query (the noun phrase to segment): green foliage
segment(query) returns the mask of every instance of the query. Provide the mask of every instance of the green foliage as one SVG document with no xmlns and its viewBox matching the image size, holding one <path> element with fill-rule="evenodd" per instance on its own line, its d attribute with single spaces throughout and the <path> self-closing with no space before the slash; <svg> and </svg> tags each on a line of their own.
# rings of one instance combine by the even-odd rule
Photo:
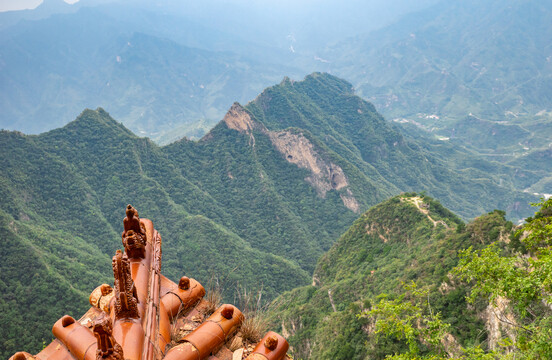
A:
<svg viewBox="0 0 552 360">
<path fill-rule="evenodd" d="M 552 324 L 550 320 L 551 311 L 547 304 L 551 303 L 552 277 L 552 252 L 550 248 L 550 240 L 552 236 L 551 216 L 552 198 L 534 205 L 541 207 L 534 217 L 527 219 L 527 223 L 518 231 L 518 235 L 523 234 L 521 241 L 529 252 L 525 254 L 500 251 L 497 245 L 493 244 L 479 251 L 469 249 L 461 254 L 461 261 L 454 271 L 459 277 L 473 284 L 469 298 L 472 302 L 479 297 L 483 297 L 495 304 L 500 297 L 506 299 L 516 311 L 517 317 L 515 327 L 517 340 L 509 345 L 514 346 L 514 356 L 523 359 L 549 359 L 552 355 Z"/>
<path fill-rule="evenodd" d="M 380 300 L 375 306 L 359 315 L 368 317 L 375 322 L 374 334 L 380 336 L 393 337 L 400 341 L 405 341 L 408 346 L 408 352 L 403 354 L 389 357 L 390 359 L 417 358 L 421 353 L 430 352 L 431 356 L 422 358 L 446 358 L 447 351 L 442 340 L 449 331 L 450 325 L 443 322 L 440 313 L 434 313 L 429 302 L 429 289 L 418 290 L 414 281 L 410 284 L 405 286 L 407 292 L 390 301 L 385 293 L 378 296 Z"/>
<path fill-rule="evenodd" d="M 348 305 L 369 294 L 396 288 L 400 282 L 423 277 L 440 280 L 454 264 L 457 245 L 468 240 L 452 233 L 464 224 L 435 200 L 425 196 L 421 201 L 429 207 L 427 215 L 400 198 L 392 199 L 392 205 L 377 207 L 372 213 L 388 216 L 384 222 L 375 221 L 373 233 L 367 234 L 365 217 L 340 242 L 360 245 L 353 251 L 348 249 L 344 258 L 338 257 L 341 247 L 332 249 L 317 266 L 317 260 L 350 225 L 358 215 L 344 206 L 344 197 L 353 196 L 361 211 L 402 190 L 427 189 L 443 196 L 443 201 L 463 210 L 461 216 L 473 216 L 482 209 L 505 206 L 519 197 L 488 179 L 471 180 L 428 155 L 415 143 L 407 141 L 375 111 L 374 107 L 353 94 L 351 84 L 327 74 L 313 74 L 301 82 L 286 81 L 266 91 L 244 109 L 258 125 L 249 133 L 229 129 L 223 121 L 200 141 L 182 140 L 161 148 L 148 139 L 137 137 L 102 109 L 83 111 L 76 120 L 59 129 L 35 136 L 5 131 L 0 132 L 0 209 L 16 223 L 31 226 L 37 233 L 62 234 L 61 238 L 79 238 L 94 251 L 87 251 L 108 260 L 120 245 L 122 209 L 130 202 L 139 210 L 140 216 L 152 219 L 164 238 L 163 255 L 163 273 L 174 280 L 186 273 L 204 283 L 215 276 L 222 280 L 226 298 L 230 301 L 237 283 L 254 291 L 263 287 L 267 301 L 283 292 L 308 283 L 312 271 L 328 285 L 335 281 L 339 286 L 331 285 L 338 310 L 351 315 Z M 285 129 L 309 140 L 322 161 L 341 166 L 349 184 L 344 188 L 328 190 L 323 198 L 306 180 L 310 172 L 289 162 L 275 148 L 267 132 Z M 90 272 L 76 266 L 67 268 L 56 254 L 65 254 L 71 264 L 88 263 L 88 258 L 65 242 L 45 241 L 33 244 L 40 252 L 49 247 L 45 263 L 56 268 L 70 283 L 63 283 L 71 291 L 71 283 L 82 283 L 79 306 L 86 306 L 85 294 L 98 285 L 98 279 L 110 277 L 110 268 L 92 266 Z M 33 299 L 29 315 L 50 314 L 43 322 L 46 327 L 58 319 L 58 312 L 45 312 L 40 297 Z M 34 235 L 28 232 L 19 237 L 7 230 L 6 240 L 20 242 Z M 47 332 L 43 329 L 35 338 L 37 345 Z M 451 251 L 439 245 L 452 242 L 456 244 Z M 405 242 L 414 248 L 409 254 L 403 251 Z M 349 329 L 360 339 L 360 326 Z M 24 265 L 15 263 L 15 272 Z M 359 341 L 354 349 L 365 346 Z M 11 342 L 15 333 L 5 338 Z M 77 317 L 82 310 L 70 313 Z M 12 286 L 5 296 L 10 297 Z"/>
<path fill-rule="evenodd" d="M 35 353 L 41 350 L 43 341 L 49 343 L 53 336 L 51 332 L 52 324 L 65 314 L 81 315 L 89 308 L 88 295 L 95 287 L 103 283 L 112 283 L 109 257 L 101 253 L 96 246 L 89 244 L 82 238 L 60 230 L 54 231 L 28 221 L 15 219 L 0 209 L 0 236 L 2 243 L 0 250 L 0 321 L 3 325 L 0 329 L 0 357 L 7 359 L 17 350 L 24 350 Z"/>
<path fill-rule="evenodd" d="M 493 243 L 481 249 L 474 250 L 475 244 L 464 250 L 460 250 L 460 262 L 452 271 L 460 279 L 468 282 L 470 291 L 467 300 L 474 305 L 481 297 L 497 307 L 499 302 L 512 310 L 515 317 L 502 315 L 499 319 L 510 327 L 510 335 L 500 341 L 497 349 L 489 350 L 476 343 L 456 344 L 452 341 L 445 341 L 454 328 L 445 318 L 439 310 L 447 311 L 448 307 L 436 307 L 432 301 L 431 286 L 419 291 L 414 283 L 405 287 L 407 292 L 392 296 L 381 294 L 376 299 L 366 303 L 367 307 L 359 316 L 367 318 L 372 325 L 377 344 L 383 339 L 395 339 L 405 345 L 387 356 L 386 359 L 443 359 L 447 358 L 462 359 L 549 359 L 552 355 L 552 325 L 550 308 L 552 279 L 552 260 L 549 241 L 552 237 L 551 217 L 552 199 L 535 204 L 541 208 L 517 233 L 529 253 L 521 254 L 502 239 L 501 243 L 497 242 L 498 234 L 514 236 L 511 223 L 504 220 L 504 212 L 496 210 L 475 220 L 466 227 L 469 237 L 476 242 Z"/>
<path fill-rule="evenodd" d="M 138 138 L 99 109 L 84 111 L 79 118 L 64 128 L 37 136 L 27 136 L 12 132 L 1 132 L 0 180 L 1 210 L 12 219 L 1 222 L 2 242 L 32 241 L 32 249 L 49 255 L 39 262 L 52 269 L 58 278 L 48 276 L 39 287 L 37 282 L 26 282 L 25 292 L 17 290 L 27 263 L 33 263 L 37 255 L 27 254 L 24 262 L 21 256 L 10 253 L 15 261 L 1 261 L 0 279 L 5 286 L 1 296 L 13 309 L 4 313 L 15 327 L 2 335 L 6 342 L 2 355 L 6 358 L 18 350 L 38 351 L 40 342 L 51 339 L 51 325 L 65 312 L 78 318 L 86 310 L 88 293 L 103 282 L 112 283 L 110 258 L 121 245 L 120 234 L 125 204 L 132 203 L 143 217 L 152 219 L 163 238 L 163 274 L 174 280 L 185 274 L 205 284 L 215 275 L 224 289 L 226 301 L 232 301 L 237 283 L 252 290 L 263 289 L 263 298 L 269 300 L 282 292 L 307 283 L 316 258 L 328 247 L 333 236 L 343 230 L 357 215 L 343 207 L 338 195 L 322 199 L 303 181 L 305 173 L 272 152 L 264 156 L 272 160 L 264 169 L 240 133 L 223 127 L 216 141 L 188 144 L 182 142 L 178 151 L 173 148 L 160 148 L 147 139 Z M 50 292 L 37 292 L 45 286 L 62 294 L 79 289 L 77 295 L 55 297 L 55 304 L 44 299 Z M 27 336 L 17 334 L 37 321 L 41 323 Z M 35 289 L 37 296 L 14 296 Z M 273 185 L 283 173 L 288 183 Z M 234 174 L 234 182 L 228 175 L 228 171 Z M 21 230 L 31 226 L 34 232 Z M 51 286 L 57 280 L 60 286 Z M 263 140 L 257 142 L 260 149 Z"/>
<path fill-rule="evenodd" d="M 540 200 L 542 201 L 533 205 L 536 206 L 540 206 L 540 210 L 532 217 L 526 219 L 527 223 L 524 227 L 517 232 L 517 234 L 528 233 L 523 239 L 523 242 L 529 250 L 538 253 L 545 251 L 552 245 L 552 199 L 545 200 Z"/>
<path fill-rule="evenodd" d="M 429 289 L 418 290 L 415 283 L 405 286 L 406 292 L 393 300 L 388 300 L 385 294 L 380 295 L 381 301 L 371 309 L 364 312 L 358 316 L 370 318 L 375 324 L 374 334 L 379 337 L 393 337 L 400 341 L 405 341 L 408 346 L 408 351 L 387 356 L 385 360 L 442 360 L 446 359 L 467 360 L 482 360 L 515 359 L 511 354 L 504 354 L 494 351 L 486 351 L 479 346 L 462 347 L 450 340 L 449 336 L 451 325 L 443 321 L 440 313 L 434 313 L 429 298 Z M 505 340 L 501 346 L 507 346 L 511 343 Z"/>
</svg>

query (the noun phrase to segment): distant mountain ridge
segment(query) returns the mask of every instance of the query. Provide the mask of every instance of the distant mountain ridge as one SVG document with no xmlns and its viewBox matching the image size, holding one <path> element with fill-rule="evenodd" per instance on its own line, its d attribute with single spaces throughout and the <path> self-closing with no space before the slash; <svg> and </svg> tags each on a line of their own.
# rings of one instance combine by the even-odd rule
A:
<svg viewBox="0 0 552 360">
<path fill-rule="evenodd" d="M 456 131 L 470 114 L 486 122 L 523 126 L 530 131 L 519 141 L 503 140 L 507 144 L 491 151 L 490 157 L 508 153 L 508 161 L 528 151 L 542 150 L 550 133 L 537 133 L 530 128 L 551 128 L 550 85 L 551 67 L 549 14 L 552 10 L 547 3 L 518 0 L 480 2 L 425 0 L 414 5 L 402 0 L 366 4 L 356 1 L 344 5 L 326 1 L 315 11 L 294 3 L 289 10 L 274 6 L 274 14 L 281 14 L 276 23 L 267 13 L 253 15 L 260 5 L 210 1 L 197 5 L 163 2 L 154 5 L 145 1 L 126 3 L 83 0 L 69 8 L 77 12 L 10 26 L 2 35 L 3 40 L 16 39 L 16 44 L 0 41 L 0 59 L 10 65 L 2 72 L 3 114 L 0 124 L 3 128 L 38 133 L 69 122 L 85 107 L 103 106 L 134 131 L 165 145 L 183 136 L 199 138 L 215 124 L 234 101 L 247 102 L 265 87 L 286 75 L 301 77 L 314 70 L 330 72 L 346 79 L 387 118 L 415 123 L 443 138 L 455 138 L 485 155 L 490 153 Z M 344 23 L 343 27 L 320 40 L 313 29 L 326 28 L 327 18 Z M 339 12 L 325 13 L 324 6 L 334 9 L 351 9 L 353 19 L 348 24 Z M 58 70 L 51 62 L 67 58 L 68 75 Z M 41 116 L 48 125 L 30 125 L 28 119 Z M 377 29 L 397 17 L 390 16 L 391 9 L 403 16 L 393 24 Z M 483 132 L 479 139 L 494 142 L 493 134 Z M 367 22 L 376 9 L 380 18 Z M 142 45 L 132 49 L 125 47 L 128 42 Z M 84 62 L 83 53 L 93 57 L 93 61 Z M 67 36 L 80 31 L 79 36 Z"/>
<path fill-rule="evenodd" d="M 105 270 L 120 237 L 121 208 L 131 202 L 143 216 L 154 219 L 164 241 L 163 264 L 170 278 L 190 273 L 205 284 L 221 283 L 230 302 L 239 289 L 261 290 L 266 301 L 279 296 L 272 321 L 289 335 L 297 354 L 317 359 L 362 359 L 368 351 L 377 359 L 402 349 L 392 341 L 377 345 L 367 340 L 370 325 L 356 315 L 373 305 L 366 300 L 382 291 L 397 294 L 400 281 L 420 280 L 431 288 L 431 302 L 457 330 L 453 335 L 458 342 L 478 338 L 484 325 L 480 310 L 466 307 L 463 290 L 448 283 L 445 274 L 454 265 L 459 248 L 490 242 L 507 233 L 514 222 L 532 214 L 528 204 L 551 192 L 552 80 L 551 4 L 526 0 L 456 1 L 443 0 L 425 11 L 408 15 L 393 26 L 320 48 L 299 37 L 313 30 L 308 21 L 296 23 L 307 30 L 281 38 L 267 26 L 252 39 L 241 36 L 264 18 L 239 23 L 248 15 L 239 6 L 217 16 L 241 15 L 217 28 L 161 12 L 148 13 L 149 2 L 125 16 L 125 2 L 102 8 L 84 8 L 72 15 L 59 14 L 37 21 L 25 20 L 7 29 L 0 13 L 0 128 L 42 134 L 29 136 L 17 131 L 0 131 L 0 288 L 0 357 L 21 349 L 39 350 L 59 312 L 82 313 L 90 289 L 112 278 Z M 316 72 L 297 82 L 289 78 L 258 93 L 287 74 L 296 79 L 315 68 L 349 79 Z M 462 221 L 487 214 L 465 225 Z"/>
<path fill-rule="evenodd" d="M 474 1 L 443 1 L 422 12 L 407 15 L 401 21 L 366 36 L 359 36 L 334 48 L 327 55 L 335 64 L 331 67 L 347 78 L 357 77 L 356 85 L 363 96 L 374 102 L 379 109 L 388 116 L 405 116 L 420 113 L 427 115 L 435 114 L 446 117 L 440 121 L 459 119 L 471 113 L 481 118 L 497 120 L 508 116 L 506 112 L 535 114 L 550 106 L 550 98 L 546 96 L 552 74 L 550 43 L 552 29 L 547 20 L 552 9 L 549 3 L 519 0 L 478 2 Z"/>
<path fill-rule="evenodd" d="M 0 127 L 30 133 L 39 133 L 66 124 L 84 108 L 106 107 L 137 134 L 146 135 L 165 145 L 184 136 L 199 138 L 215 125 L 233 101 L 247 102 L 265 87 L 279 80 L 285 73 L 299 74 L 293 67 L 258 62 L 234 53 L 203 50 L 182 45 L 173 41 L 144 33 L 137 25 L 118 13 L 106 13 L 102 8 L 84 7 L 75 13 L 54 15 L 48 18 L 32 22 L 22 22 L 3 31 L 4 35 L 0 41 L 0 87 L 2 115 L 0 115 Z"/>
<path fill-rule="evenodd" d="M 358 94 L 374 104 L 386 118 L 401 124 L 413 124 L 434 136 L 474 150 L 492 161 L 510 162 L 533 151 L 541 151 L 549 148 L 552 125 L 552 99 L 549 95 L 552 87 L 552 28 L 548 20 L 552 14 L 550 2 L 534 2 L 522 0 L 492 1 L 449 1 L 445 0 L 418 12 L 408 14 L 395 23 L 367 34 L 360 34 L 327 47 L 317 55 L 326 62 L 316 62 L 316 68 L 349 80 L 357 90 Z"/>
</svg>

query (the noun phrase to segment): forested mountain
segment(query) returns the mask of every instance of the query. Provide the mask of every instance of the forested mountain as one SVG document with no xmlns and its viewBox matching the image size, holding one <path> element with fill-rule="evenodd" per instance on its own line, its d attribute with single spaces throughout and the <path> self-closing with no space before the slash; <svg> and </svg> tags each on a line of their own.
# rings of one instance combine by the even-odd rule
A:
<svg viewBox="0 0 552 360">
<path fill-rule="evenodd" d="M 270 228 L 262 223 L 241 223 L 229 207 L 225 208 L 213 197 L 187 178 L 184 168 L 169 159 L 165 151 L 147 139 L 136 137 L 102 110 L 95 111 L 87 110 L 66 127 L 38 136 L 25 136 L 19 133 L 2 132 L 2 208 L 3 258 L 13 259 L 2 263 L 1 279 L 6 288 L 2 296 L 2 322 L 15 325 L 2 328 L 2 357 L 22 348 L 37 349 L 42 339 L 49 340 L 51 324 L 59 317 L 59 311 L 66 311 L 76 315 L 86 310 L 89 291 L 103 282 L 110 283 L 109 260 L 116 249 L 121 247 L 120 236 L 122 209 L 130 202 L 139 209 L 141 216 L 152 219 L 164 238 L 163 261 L 166 274 L 174 280 L 184 274 L 200 279 L 206 284 L 212 279 L 221 283 L 228 292 L 227 296 L 230 300 L 237 285 L 253 290 L 262 288 L 268 299 L 286 288 L 290 289 L 309 280 L 307 272 L 295 262 L 276 254 L 276 239 L 287 238 L 300 231 L 304 221 L 284 225 L 286 232 L 274 233 L 261 239 L 267 244 L 273 245 L 273 250 L 263 251 L 253 247 L 256 237 L 246 238 L 238 233 Z M 323 249 L 309 250 L 314 238 L 294 236 L 295 248 L 315 258 Z M 236 132 L 236 151 L 247 151 L 247 139 L 240 140 Z M 26 338 L 18 329 L 17 325 L 36 325 Z M 45 285 L 55 294 L 67 293 L 73 295 L 60 298 L 40 291 Z M 254 206 L 248 211 L 253 220 L 258 209 Z M 265 200 L 280 204 L 278 200 L 267 195 Z M 33 281 L 17 275 L 20 271 L 31 277 Z M 224 188 L 220 188 L 220 196 L 229 197 Z M 312 259 L 310 265 L 300 264 L 311 270 L 313 266 Z M 248 166 L 244 163 L 233 165 L 239 168 Z M 240 173 L 230 166 L 229 171 Z"/>
<path fill-rule="evenodd" d="M 52 308 L 54 297 L 45 300 L 50 292 L 68 294 L 61 301 L 67 312 L 82 312 L 86 305 L 86 298 L 93 285 L 109 281 L 108 260 L 120 245 L 120 231 L 124 205 L 132 203 L 143 217 L 152 219 L 164 239 L 163 260 L 165 274 L 174 279 L 186 273 L 205 283 L 217 276 L 231 300 L 237 286 L 253 290 L 262 288 L 266 300 L 308 282 L 318 259 L 365 209 L 401 191 L 424 190 L 441 198 L 443 202 L 466 218 L 497 208 L 507 209 L 510 217 L 516 219 L 528 213 L 527 204 L 535 198 L 515 190 L 515 176 L 499 185 L 498 177 L 483 173 L 484 166 L 496 166 L 501 171 L 514 171 L 513 167 L 500 166 L 481 160 L 466 167 L 451 156 L 453 163 L 429 152 L 430 145 L 420 145 L 413 139 L 406 139 L 395 126 L 385 121 L 371 105 L 354 94 L 351 84 L 330 75 L 315 73 L 298 83 L 285 78 L 281 84 L 267 89 L 246 107 L 234 104 L 221 122 L 199 141 L 181 140 L 161 148 L 149 139 L 136 136 L 102 109 L 83 111 L 77 119 L 62 128 L 38 135 L 25 135 L 19 132 L 4 131 L 0 132 L 0 183 L 3 247 L 1 277 L 3 285 L 1 322 L 14 325 L 1 328 L 5 355 L 34 342 L 48 338 L 49 326 L 60 313 L 43 310 L 42 304 Z M 36 323 L 36 331 L 25 336 L 18 335 L 17 325 Z M 38 291 L 48 284 L 48 292 Z"/>
<path fill-rule="evenodd" d="M 400 352 L 433 356 L 433 343 L 417 338 L 411 343 L 380 335 L 372 310 L 381 320 L 392 305 L 416 312 L 418 324 L 449 325 L 437 354 L 454 355 L 482 344 L 510 349 L 549 348 L 548 324 L 550 299 L 549 232 L 535 232 L 544 247 L 534 246 L 531 232 L 511 237 L 513 226 L 532 213 L 529 204 L 543 194 L 552 194 L 552 2 L 523 0 L 385 0 L 251 2 L 239 0 L 171 1 L 82 0 L 71 6 L 60 0 L 46 0 L 36 10 L 0 13 L 0 129 L 0 185 L 0 357 L 6 358 L 18 350 L 36 351 L 51 338 L 51 324 L 63 314 L 80 315 L 88 306 L 89 291 L 101 283 L 111 283 L 110 258 L 119 247 L 125 205 L 134 204 L 142 217 L 151 219 L 163 238 L 163 270 L 173 280 L 185 275 L 223 286 L 225 299 L 232 302 L 240 288 L 274 301 L 270 319 L 289 339 L 297 358 L 328 359 L 377 359 Z M 511 316 L 524 325 L 522 338 L 501 340 L 489 298 L 467 305 L 465 297 L 473 286 L 504 279 L 497 306 L 507 310 L 509 301 L 516 306 Z M 462 252 L 463 277 L 472 283 L 459 285 L 450 274 Z M 528 224 L 550 218 L 550 201 Z M 415 280 L 419 289 L 400 285 Z M 481 260 L 479 269 L 465 259 Z M 421 293 L 425 306 L 416 302 Z"/>
<path fill-rule="evenodd" d="M 312 58 L 312 48 L 352 33 L 352 24 L 346 12 L 339 15 L 340 22 L 350 24 L 341 31 L 328 31 L 324 19 L 330 16 L 335 20 L 336 12 L 326 8 L 338 9 L 344 6 L 337 1 L 326 1 L 324 7 L 317 7 L 317 16 L 312 16 L 312 6 L 290 2 L 288 6 L 276 5 L 268 10 L 267 5 L 213 0 L 200 2 L 148 1 L 82 0 L 71 6 L 61 0 L 45 0 L 37 9 L 0 13 L 0 127 L 35 134 L 65 125 L 77 116 L 83 108 L 103 107 L 137 134 L 149 137 L 160 144 L 167 144 L 184 136 L 199 138 L 215 125 L 234 101 L 246 103 L 266 87 L 286 76 L 301 77 L 313 71 L 310 65 L 300 68 L 303 58 Z M 417 9 L 435 0 L 426 0 L 416 5 L 404 0 L 394 0 L 364 4 L 358 1 L 347 6 L 369 10 L 386 9 L 386 15 L 375 16 L 371 29 L 411 9 Z M 366 17 L 359 14 L 354 23 L 364 22 Z M 304 25 L 308 17 L 310 26 Z"/>
<path fill-rule="evenodd" d="M 493 207 L 516 212 L 519 205 L 525 208 L 523 197 L 516 189 L 523 189 L 538 181 L 545 175 L 533 169 L 525 171 L 518 168 L 484 160 L 481 156 L 456 146 L 422 136 L 403 136 L 399 128 L 385 121 L 372 105 L 355 95 L 351 84 L 334 76 L 316 73 L 306 77 L 304 81 L 298 82 L 286 79 L 279 85 L 267 89 L 246 107 L 251 113 L 270 129 L 281 131 L 289 126 L 306 130 L 339 156 L 359 169 L 362 175 L 366 175 L 375 188 L 394 188 L 398 191 L 426 190 L 463 217 L 470 218 L 492 209 L 477 206 L 477 199 L 488 199 L 483 202 Z M 376 120 L 366 122 L 367 116 Z"/>
<path fill-rule="evenodd" d="M 386 118 L 415 124 L 444 138 L 453 139 L 484 154 L 490 154 L 495 159 L 497 155 L 507 160 L 530 151 L 549 147 L 550 139 L 552 99 L 549 94 L 552 86 L 552 28 L 548 20 L 552 14 L 552 5 L 548 2 L 537 2 L 522 0 L 494 1 L 442 1 L 419 12 L 409 14 L 393 24 L 368 34 L 361 34 L 328 47 L 320 56 L 328 62 L 318 67 L 350 80 L 362 96 L 372 102 Z"/>
<path fill-rule="evenodd" d="M 487 338 L 485 327 L 494 320 L 486 311 L 487 303 L 481 301 L 473 305 L 465 301 L 470 288 L 453 281 L 448 274 L 458 263 L 458 254 L 466 248 L 480 249 L 494 241 L 508 239 L 514 224 L 505 220 L 503 211 L 495 211 L 477 218 L 466 225 L 456 216 L 432 198 L 407 192 L 377 205 L 361 216 L 319 261 L 313 276 L 313 284 L 286 293 L 275 300 L 270 312 L 272 326 L 279 326 L 290 342 L 295 357 L 303 359 L 382 359 L 386 356 L 408 352 L 402 331 L 407 331 L 410 320 L 422 328 L 427 325 L 422 318 L 416 319 L 411 307 L 414 299 L 398 297 L 408 288 L 414 293 L 411 282 L 415 282 L 417 287 L 428 291 L 421 300 L 423 306 L 429 306 L 433 314 L 441 313 L 440 320 L 451 325 L 447 333 L 438 335 L 449 355 L 459 355 L 462 346 L 486 344 Z M 403 322 L 395 328 L 384 328 L 379 337 L 374 320 L 361 314 L 372 309 L 383 299 L 397 300 L 397 314 L 388 314 Z M 419 355 L 421 359 L 431 344 L 421 342 Z M 501 333 L 498 327 L 494 335 Z M 445 352 L 442 358 L 449 358 Z"/>
</svg>

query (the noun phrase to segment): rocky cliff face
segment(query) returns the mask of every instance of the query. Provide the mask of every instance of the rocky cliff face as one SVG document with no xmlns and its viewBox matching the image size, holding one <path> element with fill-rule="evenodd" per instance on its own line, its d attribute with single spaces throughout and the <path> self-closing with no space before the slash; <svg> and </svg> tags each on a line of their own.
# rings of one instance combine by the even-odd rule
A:
<svg viewBox="0 0 552 360">
<path fill-rule="evenodd" d="M 339 194 L 345 206 L 355 212 L 359 212 L 359 205 L 351 190 L 346 176 L 342 168 L 333 162 L 324 158 L 321 153 L 303 133 L 297 133 L 287 130 L 278 132 L 269 132 L 269 136 L 273 144 L 288 162 L 295 164 L 299 167 L 309 170 L 312 174 L 304 179 L 315 188 L 320 196 L 324 198 L 328 191 L 346 189 L 347 192 Z"/>
<path fill-rule="evenodd" d="M 226 124 L 228 128 L 236 130 L 240 132 L 250 133 L 253 129 L 256 124 L 253 121 L 250 116 L 239 103 L 234 103 L 223 118 L 224 123 Z"/>
<path fill-rule="evenodd" d="M 339 194 L 345 207 L 355 212 L 359 212 L 360 206 L 352 191 L 349 187 L 349 183 L 346 174 L 340 166 L 325 157 L 322 151 L 315 146 L 302 132 L 293 130 L 273 131 L 268 130 L 263 124 L 256 122 L 246 110 L 239 104 L 235 103 L 226 114 L 223 120 L 228 128 L 247 134 L 250 138 L 249 144 L 255 147 L 255 138 L 253 132 L 255 129 L 262 134 L 268 136 L 273 145 L 283 156 L 287 162 L 294 164 L 303 169 L 307 169 L 311 173 L 304 180 L 312 186 L 316 190 L 320 197 L 325 198 L 328 191 L 335 190 L 345 190 Z"/>
<path fill-rule="evenodd" d="M 498 349 L 500 341 L 504 339 L 505 336 L 509 338 L 515 343 L 515 333 L 514 328 L 516 325 L 516 321 L 509 307 L 509 301 L 502 297 L 498 297 L 495 304 L 490 303 L 487 307 L 482 315 L 485 322 L 485 328 L 488 334 L 488 340 L 489 348 L 493 350 Z"/>
</svg>

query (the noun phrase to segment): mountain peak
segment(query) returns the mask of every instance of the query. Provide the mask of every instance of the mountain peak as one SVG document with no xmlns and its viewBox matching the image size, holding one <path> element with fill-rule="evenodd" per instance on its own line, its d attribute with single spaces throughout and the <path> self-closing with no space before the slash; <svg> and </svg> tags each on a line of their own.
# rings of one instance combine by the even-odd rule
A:
<svg viewBox="0 0 552 360">
<path fill-rule="evenodd" d="M 352 84 L 347 81 L 343 79 L 327 73 L 318 72 L 314 72 L 306 76 L 304 80 L 305 83 L 318 82 L 318 83 L 333 89 L 333 90 L 343 94 L 354 95 L 354 88 Z"/>
<path fill-rule="evenodd" d="M 84 137 L 104 137 L 110 135 L 108 134 L 136 137 L 135 134 L 111 117 L 109 113 L 99 106 L 96 110 L 88 109 L 83 110 L 75 120 L 69 123 L 62 128 L 61 129 L 53 130 L 53 132 L 62 131 L 68 133 L 74 133 Z"/>
<path fill-rule="evenodd" d="M 363 214 L 320 260 L 315 275 L 323 283 L 329 283 L 339 279 L 346 273 L 357 273 L 361 270 L 365 271 L 371 266 L 375 266 L 371 261 L 367 262 L 360 258 L 352 262 L 346 254 L 355 253 L 357 249 L 371 249 L 372 253 L 384 254 L 380 260 L 374 262 L 382 261 L 386 258 L 384 248 L 395 252 L 391 257 L 404 253 L 421 251 L 426 246 L 448 233 L 453 233 L 456 228 L 463 227 L 463 223 L 458 217 L 435 200 L 429 196 L 412 193 L 405 193 L 394 197 L 373 207 Z"/>
<path fill-rule="evenodd" d="M 240 132 L 250 133 L 257 124 L 253 120 L 250 115 L 241 104 L 235 102 L 228 111 L 224 117 L 223 121 L 228 128 L 236 130 Z"/>
<path fill-rule="evenodd" d="M 287 76 L 285 76 L 279 84 L 274 87 L 279 87 L 298 84 L 302 86 L 310 86 L 315 83 L 319 86 L 322 86 L 330 88 L 334 91 L 341 93 L 354 94 L 354 87 L 347 81 L 325 72 L 314 72 L 310 74 L 305 76 L 304 79 L 300 81 L 296 81 Z"/>
<path fill-rule="evenodd" d="M 34 15 L 40 18 L 46 17 L 54 14 L 65 13 L 77 8 L 68 3 L 63 0 L 44 0 L 34 9 L 32 9 Z"/>
</svg>

